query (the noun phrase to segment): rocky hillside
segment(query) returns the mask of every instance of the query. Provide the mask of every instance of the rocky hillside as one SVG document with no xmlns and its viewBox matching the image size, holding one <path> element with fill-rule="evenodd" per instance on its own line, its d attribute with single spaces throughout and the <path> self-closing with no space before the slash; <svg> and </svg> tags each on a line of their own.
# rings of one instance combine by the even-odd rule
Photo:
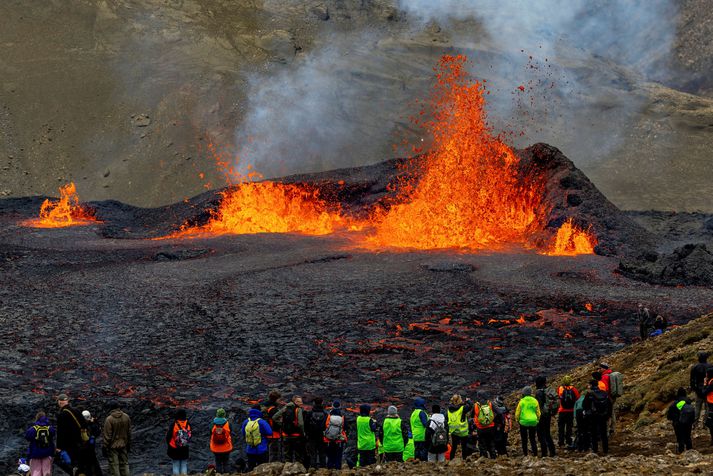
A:
<svg viewBox="0 0 713 476">
<path fill-rule="evenodd" d="M 544 140 L 563 150 L 617 206 L 630 209 L 711 210 L 713 169 L 707 165 L 712 143 L 710 8 L 705 0 L 672 0 L 675 31 L 671 49 L 637 61 L 652 74 L 642 77 L 626 64 L 604 59 L 595 51 L 582 51 L 564 42 L 557 45 L 557 59 L 544 55 L 535 42 L 505 50 L 479 21 L 420 23 L 398 0 L 264 0 L 236 1 L 172 0 L 97 0 L 38 2 L 11 0 L 0 3 L 0 17 L 6 20 L 0 34 L 0 196 L 53 195 L 59 185 L 73 179 L 86 200 L 114 199 L 147 207 L 172 203 L 223 184 L 207 143 L 239 147 L 252 140 L 256 165 L 266 175 L 279 176 L 380 162 L 392 156 L 391 146 L 403 135 L 414 134 L 406 117 L 414 112 L 413 101 L 426 95 L 437 57 L 455 51 L 470 55 L 476 76 L 487 78 L 499 103 L 494 112 L 502 126 L 526 133 L 518 147 Z M 502 72 L 492 65 L 525 63 L 531 53 L 537 66 Z M 653 40 L 662 28 L 652 24 L 648 29 Z M 519 84 L 528 86 L 521 98 L 516 91 Z M 543 86 L 555 83 L 557 95 Z"/>
</svg>

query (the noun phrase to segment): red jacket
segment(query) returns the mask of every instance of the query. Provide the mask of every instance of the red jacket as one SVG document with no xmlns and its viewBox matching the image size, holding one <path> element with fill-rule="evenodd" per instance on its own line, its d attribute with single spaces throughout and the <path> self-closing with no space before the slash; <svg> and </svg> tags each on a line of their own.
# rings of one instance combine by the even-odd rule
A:
<svg viewBox="0 0 713 476">
<path fill-rule="evenodd" d="M 601 381 L 604 385 L 604 388 L 600 388 L 605 391 L 609 394 L 610 394 L 610 375 L 613 371 L 611 369 L 607 369 L 602 372 L 602 377 Z"/>
</svg>

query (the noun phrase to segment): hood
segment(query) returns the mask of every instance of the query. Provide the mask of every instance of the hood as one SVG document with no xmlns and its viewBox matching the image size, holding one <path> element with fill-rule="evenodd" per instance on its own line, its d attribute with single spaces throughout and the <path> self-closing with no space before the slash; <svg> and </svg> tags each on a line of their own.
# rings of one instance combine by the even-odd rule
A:
<svg viewBox="0 0 713 476">
<path fill-rule="evenodd" d="M 120 409 L 115 409 L 111 411 L 110 414 L 113 418 L 121 418 L 123 413 Z"/>
<path fill-rule="evenodd" d="M 229 421 L 225 418 L 221 417 L 217 417 L 213 419 L 213 424 L 217 426 L 222 426 Z"/>
<path fill-rule="evenodd" d="M 252 420 L 259 418 L 262 418 L 262 413 L 260 410 L 256 409 L 250 409 L 248 413 L 248 417 Z"/>
<path fill-rule="evenodd" d="M 414 399 L 414 408 L 419 409 L 425 410 L 425 406 L 426 404 L 425 399 L 421 398 L 422 397 L 418 397 Z"/>
<path fill-rule="evenodd" d="M 445 424 L 445 417 L 443 414 L 439 413 L 434 413 L 436 414 L 431 415 L 430 420 L 437 423 L 441 424 Z M 433 428 L 435 426 L 431 425 L 429 425 Z"/>
</svg>

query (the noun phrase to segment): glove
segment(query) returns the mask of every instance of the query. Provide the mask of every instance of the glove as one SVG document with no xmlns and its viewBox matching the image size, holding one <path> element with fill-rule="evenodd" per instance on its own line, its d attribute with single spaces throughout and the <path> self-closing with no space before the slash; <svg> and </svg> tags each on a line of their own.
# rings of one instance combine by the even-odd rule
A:
<svg viewBox="0 0 713 476">
<path fill-rule="evenodd" d="M 62 462 L 66 465 L 71 465 L 72 462 L 70 456 L 67 452 L 63 450 L 63 451 L 60 452 L 60 458 Z"/>
</svg>

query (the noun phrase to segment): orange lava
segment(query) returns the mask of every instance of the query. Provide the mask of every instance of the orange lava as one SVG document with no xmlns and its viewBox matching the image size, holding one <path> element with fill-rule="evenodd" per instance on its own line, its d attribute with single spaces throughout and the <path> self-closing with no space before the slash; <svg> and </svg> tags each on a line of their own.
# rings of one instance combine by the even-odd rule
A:
<svg viewBox="0 0 713 476">
<path fill-rule="evenodd" d="M 443 56 L 438 67 L 437 82 L 431 103 L 432 119 L 424 122 L 423 127 L 433 138 L 432 149 L 425 155 L 417 182 L 399 184 L 400 198 L 388 211 L 376 214 L 372 219 L 374 232 L 365 239 L 368 248 L 392 247 L 418 249 L 460 248 L 473 250 L 498 248 L 505 243 L 526 243 L 531 232 L 541 228 L 541 187 L 532 180 L 524 179 L 519 172 L 519 158 L 492 130 L 488 123 L 485 108 L 485 90 L 481 83 L 471 80 L 465 71 L 466 57 L 460 56 Z"/>
<path fill-rule="evenodd" d="M 206 226 L 201 229 L 207 232 L 217 234 L 292 233 L 300 233 L 312 235 L 323 235 L 332 233 L 348 224 L 338 211 L 330 211 L 326 203 L 319 198 L 317 191 L 294 185 L 266 181 L 264 182 L 247 182 L 240 184 L 235 188 L 225 192 L 219 208 Z"/>
<path fill-rule="evenodd" d="M 97 222 L 92 212 L 84 208 L 80 203 L 74 183 L 70 183 L 59 188 L 60 195 L 60 199 L 56 200 L 46 199 L 41 206 L 40 211 L 39 218 L 28 220 L 24 223 L 25 225 L 38 228 L 57 228 L 73 226 L 79 226 Z"/>
<path fill-rule="evenodd" d="M 594 249 L 597 244 L 597 240 L 593 233 L 589 230 L 584 230 L 573 224 L 571 217 L 559 228 L 555 237 L 555 241 L 550 250 L 544 253 L 555 256 L 572 256 L 584 254 L 594 254 Z"/>
</svg>

